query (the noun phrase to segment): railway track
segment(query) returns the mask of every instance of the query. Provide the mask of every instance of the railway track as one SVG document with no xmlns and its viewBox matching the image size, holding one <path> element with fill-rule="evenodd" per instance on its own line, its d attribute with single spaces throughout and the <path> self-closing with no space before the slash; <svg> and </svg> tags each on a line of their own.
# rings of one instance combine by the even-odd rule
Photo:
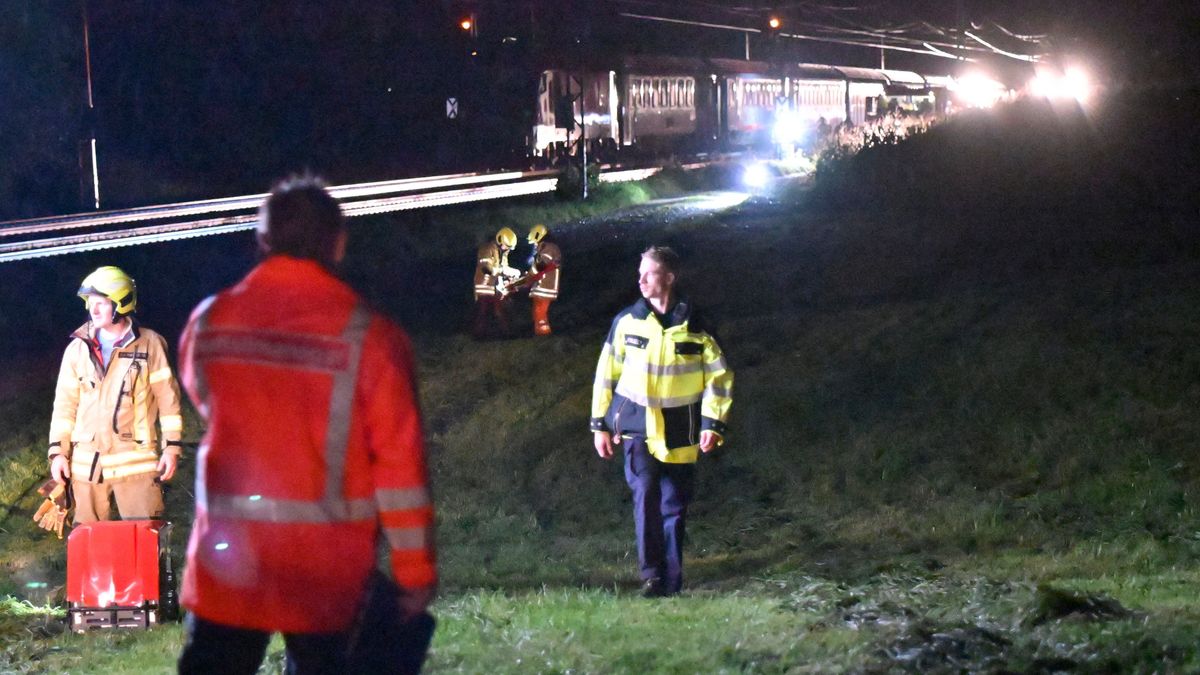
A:
<svg viewBox="0 0 1200 675">
<path fill-rule="evenodd" d="M 23 220 L 0 222 L 0 263 L 118 247 L 139 245 L 222 234 L 253 229 L 257 218 L 256 210 L 267 194 L 244 196 Z M 560 173 L 557 169 L 520 172 L 468 173 L 383 181 L 330 187 L 330 192 L 340 203 L 347 216 L 352 217 L 548 193 L 555 190 Z M 601 173 L 601 182 L 613 182 L 644 179 L 660 171 L 661 167 L 631 169 L 611 167 Z"/>
</svg>

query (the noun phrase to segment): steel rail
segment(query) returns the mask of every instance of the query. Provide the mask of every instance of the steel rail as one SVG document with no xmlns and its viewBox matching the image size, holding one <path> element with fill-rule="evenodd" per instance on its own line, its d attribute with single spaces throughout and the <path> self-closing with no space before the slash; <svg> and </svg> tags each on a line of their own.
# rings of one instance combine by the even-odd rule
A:
<svg viewBox="0 0 1200 675">
<path fill-rule="evenodd" d="M 164 242 L 254 229 L 257 219 L 256 209 L 266 194 L 163 206 L 145 207 L 110 214 L 122 214 L 127 218 L 95 223 L 96 214 L 41 219 L 40 229 L 29 229 L 22 233 L 51 232 L 72 228 L 145 221 L 201 214 L 255 209 L 251 212 L 220 217 L 49 237 L 0 244 L 0 263 L 120 247 Z M 361 184 L 330 189 L 340 199 L 344 213 L 351 217 L 548 193 L 557 189 L 558 171 L 541 171 L 478 175 L 473 174 Z M 616 170 L 601 174 L 600 181 L 607 182 L 642 180 L 662 170 L 659 166 L 649 168 Z M 368 199 L 352 199 L 415 189 L 407 186 L 419 183 L 443 186 L 453 184 L 446 180 L 477 184 L 467 187 Z M 75 224 L 72 218 L 93 220 L 84 224 Z M 491 185 L 485 183 L 511 180 Z"/>
<path fill-rule="evenodd" d="M 75 229 L 244 210 L 257 207 L 267 197 L 266 193 L 228 198 L 222 198 L 90 213 L 0 222 L 0 238 L 70 229 Z M 337 200 L 344 200 L 358 197 L 424 190 L 431 190 L 457 186 L 521 180 L 558 174 L 555 169 L 523 172 L 501 172 L 488 174 L 468 173 L 373 182 L 331 187 L 330 192 Z"/>
</svg>

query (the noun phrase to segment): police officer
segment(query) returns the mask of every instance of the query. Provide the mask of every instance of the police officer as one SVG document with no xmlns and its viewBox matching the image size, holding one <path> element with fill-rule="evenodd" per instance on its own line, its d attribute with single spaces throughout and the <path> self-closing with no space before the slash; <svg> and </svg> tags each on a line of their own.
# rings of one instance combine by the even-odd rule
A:
<svg viewBox="0 0 1200 675">
<path fill-rule="evenodd" d="M 652 246 L 642 253 L 638 282 L 642 298 L 616 316 L 601 352 L 594 381 L 590 423 L 595 449 L 602 459 L 611 458 L 617 445 L 625 448 L 625 476 L 633 494 L 634 520 L 644 597 L 658 597 L 678 593 L 682 587 L 685 520 L 695 481 L 694 465 L 700 452 L 708 453 L 723 443 L 732 397 L 733 373 L 707 323 L 689 300 L 675 292 L 680 258 L 670 247 Z"/>
</svg>

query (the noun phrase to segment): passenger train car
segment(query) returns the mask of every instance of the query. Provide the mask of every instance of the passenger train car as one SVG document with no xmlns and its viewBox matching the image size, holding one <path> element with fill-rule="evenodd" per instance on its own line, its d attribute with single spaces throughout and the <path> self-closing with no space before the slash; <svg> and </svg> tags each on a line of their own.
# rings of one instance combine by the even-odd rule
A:
<svg viewBox="0 0 1200 675">
<path fill-rule="evenodd" d="M 590 152 L 607 161 L 613 155 L 765 148 L 776 142 L 779 126 L 793 126 L 795 135 L 800 137 L 823 124 L 830 129 L 847 122 L 857 126 L 896 110 L 925 114 L 944 113 L 951 83 L 949 77 L 924 75 L 906 71 L 793 63 L 783 68 L 762 62 L 733 60 L 627 57 L 614 67 L 579 70 L 547 69 L 540 74 L 535 122 L 530 138 L 530 155 L 553 159 L 569 151 L 569 142 L 578 138 L 578 130 L 569 133 L 562 121 L 568 115 L 582 121 Z"/>
</svg>

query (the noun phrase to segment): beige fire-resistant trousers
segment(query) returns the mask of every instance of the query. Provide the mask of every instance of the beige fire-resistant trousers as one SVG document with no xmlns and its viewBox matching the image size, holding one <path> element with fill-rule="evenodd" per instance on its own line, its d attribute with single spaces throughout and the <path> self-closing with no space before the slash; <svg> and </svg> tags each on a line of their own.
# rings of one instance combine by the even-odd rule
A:
<svg viewBox="0 0 1200 675">
<path fill-rule="evenodd" d="M 161 487 L 155 480 L 155 474 L 146 474 L 145 476 L 123 480 L 111 483 L 91 483 L 80 480 L 71 480 L 76 504 L 75 509 L 74 523 L 79 524 L 106 520 L 110 520 L 111 504 L 114 497 L 120 517 L 125 520 L 162 518 L 164 507 Z"/>
</svg>

